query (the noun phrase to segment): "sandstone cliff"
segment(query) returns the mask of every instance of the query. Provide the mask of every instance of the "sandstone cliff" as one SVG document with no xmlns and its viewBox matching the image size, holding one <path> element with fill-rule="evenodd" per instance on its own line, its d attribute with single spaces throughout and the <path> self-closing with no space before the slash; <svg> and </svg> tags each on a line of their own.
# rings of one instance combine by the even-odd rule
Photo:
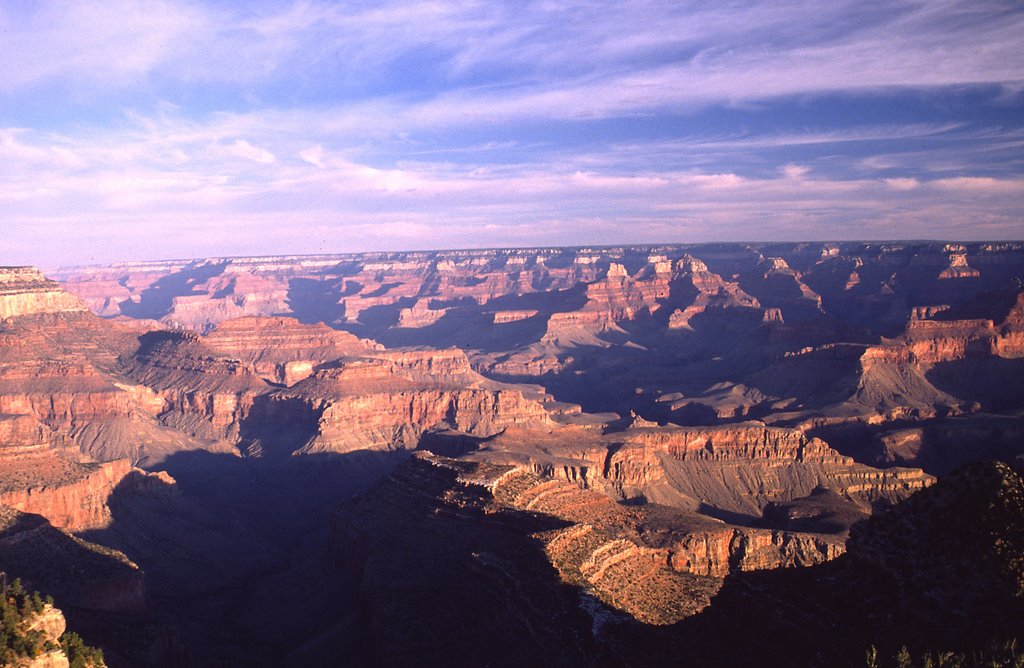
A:
<svg viewBox="0 0 1024 668">
<path fill-rule="evenodd" d="M 360 449 L 414 448 L 421 434 L 432 429 L 455 428 L 477 436 L 489 436 L 515 424 L 546 424 L 550 418 L 543 404 L 548 398 L 535 388 L 522 388 L 488 380 L 473 371 L 463 350 L 392 350 L 319 325 L 303 325 L 292 319 L 249 319 L 226 323 L 210 334 L 155 332 L 145 336 L 141 350 L 122 367 L 134 381 L 150 389 L 164 406 L 159 421 L 196 439 L 233 445 L 249 454 L 343 452 Z"/>
<path fill-rule="evenodd" d="M 48 279 L 39 271 L 31 267 L 0 267 L 0 320 L 13 317 L 31 315 L 39 313 L 76 312 L 86 311 L 86 307 L 76 298 L 62 289 L 57 283 Z"/>
<path fill-rule="evenodd" d="M 0 323 L 0 413 L 29 415 L 50 430 L 49 438 L 72 443 L 95 459 L 109 460 L 127 456 L 135 461 L 157 457 L 189 445 L 182 435 L 160 428 L 155 417 L 164 409 L 163 402 L 147 389 L 124 378 L 118 371 L 119 360 L 138 348 L 139 327 L 107 323 L 81 308 L 65 309 L 47 302 L 38 310 L 11 317 Z M 35 286 L 36 294 L 46 295 L 58 288 L 54 285 Z"/>
<path fill-rule="evenodd" d="M 843 537 L 739 527 L 693 513 L 657 505 L 625 506 L 600 493 L 538 474 L 529 468 L 462 461 L 422 454 L 410 460 L 352 509 L 351 513 L 372 512 L 371 516 L 340 513 L 336 548 L 340 564 L 366 577 L 374 559 L 380 559 L 378 535 L 356 532 L 381 531 L 374 523 L 388 518 L 408 524 L 393 514 L 407 512 L 394 499 L 409 497 L 417 499 L 414 508 L 426 503 L 425 514 L 416 509 L 415 517 L 469 518 L 482 513 L 491 531 L 507 532 L 518 523 L 536 525 L 532 535 L 563 581 L 579 587 L 607 607 L 648 624 L 671 624 L 706 609 L 730 572 L 810 565 L 836 558 L 843 552 Z M 396 550 L 407 540 L 435 540 L 422 532 L 430 527 L 413 524 L 407 537 L 396 536 L 384 541 Z M 484 564 L 508 570 L 524 567 L 511 552 L 500 558 L 511 562 L 501 566 L 498 557 L 476 552 Z M 454 540 L 463 548 L 475 551 L 485 549 L 467 534 Z"/>
<path fill-rule="evenodd" d="M 139 568 L 121 552 L 92 543 L 56 528 L 41 516 L 23 513 L 0 503 L 0 566 L 12 577 L 19 577 L 44 593 L 52 595 L 60 604 L 87 610 L 123 613 L 140 613 L 146 609 L 144 577 Z"/>
<path fill-rule="evenodd" d="M 47 518 L 54 526 L 72 531 L 80 531 L 104 527 L 110 522 L 110 511 L 106 501 L 113 492 L 132 471 L 131 464 L 125 459 L 93 466 L 83 465 L 81 479 L 64 481 L 53 485 L 42 485 L 0 492 L 0 502 L 22 512 L 38 514 Z"/>
<path fill-rule="evenodd" d="M 477 437 L 491 436 L 512 425 L 547 425 L 551 419 L 543 403 L 547 398 L 531 390 L 528 396 L 523 389 L 486 380 L 472 370 L 463 351 L 451 350 L 392 352 L 341 364 L 335 368 L 323 370 L 296 386 L 299 396 L 315 397 L 319 403 L 317 433 L 302 452 L 341 452 L 365 448 L 414 448 L 423 433 L 432 430 L 452 428 Z"/>
<path fill-rule="evenodd" d="M 510 428 L 486 442 L 486 448 L 466 454 L 466 458 L 529 466 L 538 473 L 624 499 L 639 499 L 722 517 L 746 517 L 748 522 L 760 517 L 769 505 L 801 499 L 821 488 L 832 490 L 861 514 L 904 498 L 935 480 L 918 469 L 903 468 L 875 469 L 842 455 L 817 438 L 809 438 L 799 430 L 771 427 L 755 422 L 713 427 L 685 427 L 635 423 L 628 429 L 603 433 L 590 427 L 566 427 L 545 431 Z"/>
<path fill-rule="evenodd" d="M 271 318 L 247 317 L 222 322 L 203 339 L 206 348 L 216 355 L 240 360 L 250 365 L 257 375 L 267 380 L 289 386 L 309 376 L 316 365 L 345 356 L 381 350 L 382 346 L 371 341 L 358 338 L 346 332 L 334 330 L 322 325 L 301 325 L 292 318 Z"/>
<path fill-rule="evenodd" d="M 174 492 L 174 480 L 164 472 L 150 473 L 134 468 L 128 460 L 122 459 L 94 465 L 80 464 L 80 477 L 53 482 L 29 483 L 27 488 L 21 488 L 24 482 L 18 481 L 19 487 L 13 489 L 5 471 L 0 473 L 5 491 L 0 492 L 0 503 L 23 512 L 37 514 L 46 518 L 56 527 L 74 532 L 104 528 L 110 523 L 111 517 L 108 501 L 115 492 L 123 494 L 148 493 L 165 494 Z"/>
<path fill-rule="evenodd" d="M 623 506 L 604 495 L 565 481 L 538 476 L 530 470 L 516 469 L 503 474 L 490 486 L 497 501 L 520 509 L 551 515 L 574 523 L 571 527 L 541 534 L 547 555 L 565 580 L 586 588 L 611 607 L 626 611 L 637 620 L 653 624 L 670 624 L 706 608 L 729 572 L 812 565 L 838 557 L 844 551 L 842 537 L 736 527 L 703 516 L 657 505 Z"/>
<path fill-rule="evenodd" d="M 977 301 L 955 308 L 942 310 L 926 318 L 911 319 L 901 341 L 918 362 L 926 365 L 959 360 L 969 357 L 999 356 L 1005 358 L 1018 358 L 1024 356 L 1024 289 L 1017 283 L 1001 291 L 980 295 Z"/>
<path fill-rule="evenodd" d="M 165 473 L 148 473 L 134 468 L 129 460 L 122 459 L 101 463 L 82 462 L 74 449 L 54 448 L 54 434 L 30 415 L 0 415 L 0 503 L 22 512 L 41 515 L 58 528 L 76 532 L 106 527 L 111 518 L 108 501 L 115 491 L 123 494 L 173 492 L 173 480 Z"/>
</svg>

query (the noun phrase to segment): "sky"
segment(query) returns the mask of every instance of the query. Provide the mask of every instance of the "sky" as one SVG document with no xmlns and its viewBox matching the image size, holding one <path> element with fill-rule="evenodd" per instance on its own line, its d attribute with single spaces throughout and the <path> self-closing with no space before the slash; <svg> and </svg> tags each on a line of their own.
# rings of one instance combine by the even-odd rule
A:
<svg viewBox="0 0 1024 668">
<path fill-rule="evenodd" d="M 269 2 L 122 0 L 42 2 L 0 2 L 0 264 L 68 265 L 165 258 L 481 247 L 728 241 L 887 239 L 1024 239 L 1024 3 L 1014 0 L 688 2 L 684 0 Z"/>
</svg>

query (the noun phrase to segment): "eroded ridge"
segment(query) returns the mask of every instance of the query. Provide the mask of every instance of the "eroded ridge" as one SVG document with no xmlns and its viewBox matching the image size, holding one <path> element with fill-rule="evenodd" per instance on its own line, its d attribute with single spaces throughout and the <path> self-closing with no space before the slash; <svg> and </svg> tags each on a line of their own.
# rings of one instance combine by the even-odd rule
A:
<svg viewBox="0 0 1024 668">
<path fill-rule="evenodd" d="M 814 565 L 843 554 L 843 536 L 740 527 L 690 512 L 652 504 L 641 506 L 622 505 L 605 495 L 562 480 L 539 475 L 529 468 L 460 461 L 419 452 L 414 460 L 386 480 L 374 493 L 385 506 L 375 512 L 401 511 L 385 500 L 396 493 L 414 496 L 437 508 L 435 512 L 463 516 L 482 512 L 485 516 L 514 510 L 560 522 L 565 526 L 532 533 L 563 581 L 578 586 L 612 608 L 648 624 L 671 624 L 706 608 L 731 572 Z"/>
</svg>

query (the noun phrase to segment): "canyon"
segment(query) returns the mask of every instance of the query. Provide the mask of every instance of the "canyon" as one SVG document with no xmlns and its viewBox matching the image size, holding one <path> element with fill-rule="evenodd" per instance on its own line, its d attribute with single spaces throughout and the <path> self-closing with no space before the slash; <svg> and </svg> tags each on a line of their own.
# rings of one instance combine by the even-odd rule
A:
<svg viewBox="0 0 1024 668">
<path fill-rule="evenodd" d="M 1024 513 L 1005 492 L 1019 488 L 1024 444 L 1024 243 L 846 242 L 508 249 L 202 259 L 57 269 L 0 268 L 0 569 L 53 596 L 69 623 L 113 665 L 407 665 L 426 655 L 450 665 L 657 665 L 685 650 L 695 665 L 736 665 L 763 654 L 762 665 L 861 665 L 867 645 L 897 650 L 902 637 L 931 649 L 949 615 L 982 620 L 1019 607 L 1023 593 L 994 585 L 1018 578 L 1019 559 L 998 546 L 1016 545 Z M 922 612 L 929 584 L 905 569 L 933 538 L 940 509 L 959 519 L 949 527 L 985 554 L 983 596 L 961 598 L 941 559 L 925 558 L 950 609 L 931 618 Z M 945 649 L 970 650 L 982 642 L 1024 637 L 1018 624 L 963 624 Z M 976 532 L 968 515 L 990 496 L 1006 507 L 999 535 Z M 926 622 L 888 627 L 876 604 Z M 821 637 L 801 644 L 792 629 L 801 623 Z M 854 629 L 840 641 L 830 623 Z M 941 549 L 950 565 L 967 558 Z"/>
</svg>

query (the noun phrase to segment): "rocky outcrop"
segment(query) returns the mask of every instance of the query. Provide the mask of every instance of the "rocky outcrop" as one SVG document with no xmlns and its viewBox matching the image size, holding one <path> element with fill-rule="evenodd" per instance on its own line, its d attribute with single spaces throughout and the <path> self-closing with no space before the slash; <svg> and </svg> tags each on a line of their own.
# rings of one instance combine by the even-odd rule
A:
<svg viewBox="0 0 1024 668">
<path fill-rule="evenodd" d="M 852 458 L 841 455 L 820 439 L 809 438 L 799 430 L 764 426 L 756 422 L 713 427 L 690 427 L 643 425 L 641 421 L 628 429 L 599 435 L 586 428 L 567 427 L 563 433 L 520 432 L 511 428 L 487 442 L 487 451 L 469 457 L 530 464 L 537 472 L 623 499 L 639 499 L 724 517 L 746 516 L 749 521 L 760 517 L 768 505 L 792 501 L 812 494 L 818 488 L 828 488 L 863 509 L 893 503 L 932 483 L 935 479 L 918 469 L 902 468 L 876 469 L 855 462 Z"/>
<path fill-rule="evenodd" d="M 60 479 L 54 479 L 53 469 L 57 467 L 55 456 L 46 461 L 37 461 L 37 481 L 26 481 L 21 477 L 12 480 L 9 466 L 0 460 L 0 503 L 19 511 L 43 516 L 55 527 L 75 532 L 104 528 L 111 522 L 111 514 L 108 501 L 115 492 L 123 494 L 146 493 L 174 493 L 174 481 L 166 472 L 150 473 L 134 468 L 128 460 L 117 460 L 100 464 L 74 464 L 62 471 Z"/>
<path fill-rule="evenodd" d="M 305 325 L 292 318 L 247 317 L 222 322 L 211 332 L 202 339 L 205 348 L 212 354 L 225 359 L 236 359 L 248 365 L 257 376 L 275 383 L 290 386 L 312 374 L 314 367 L 337 358 L 382 350 L 382 346 L 371 341 L 358 338 L 349 333 L 332 329 L 321 324 Z"/>
<path fill-rule="evenodd" d="M 63 651 L 59 649 L 60 639 L 67 627 L 67 623 L 61 611 L 47 603 L 40 612 L 31 614 L 19 623 L 17 632 L 23 635 L 39 632 L 42 636 L 42 642 L 58 649 L 45 650 L 37 656 L 20 658 L 11 663 L 3 664 L 12 668 L 68 668 L 70 664 L 68 658 Z"/>
<path fill-rule="evenodd" d="M 11 578 L 18 577 L 65 605 L 88 610 L 136 614 L 145 610 L 145 590 L 143 573 L 123 553 L 83 540 L 55 527 L 39 515 L 23 513 L 0 503 L 0 563 Z"/>
<path fill-rule="evenodd" d="M 83 308 L 63 310 L 56 308 L 9 318 L 0 324 L 0 413 L 29 415 L 48 429 L 52 438 L 75 445 L 95 459 L 110 460 L 128 456 L 135 461 L 183 447 L 182 436 L 160 429 L 155 418 L 163 409 L 163 402 L 146 388 L 128 381 L 117 372 L 119 360 L 137 349 L 139 333 L 149 328 L 104 322 Z"/>
<path fill-rule="evenodd" d="M 132 470 L 131 464 L 125 459 L 93 466 L 83 465 L 82 478 L 56 485 L 38 486 L 0 492 L 0 502 L 17 510 L 44 516 L 56 527 L 74 531 L 102 528 L 108 524 L 111 518 L 107 500 L 122 481 Z"/>
<path fill-rule="evenodd" d="M 448 309 L 443 308 L 439 309 L 430 308 L 428 299 L 420 299 L 411 307 L 402 309 L 399 313 L 398 320 L 396 326 L 402 328 L 417 328 L 430 326 L 438 321 L 448 313 Z"/>
<path fill-rule="evenodd" d="M 944 309 L 934 313 L 928 318 L 917 318 L 910 321 L 900 341 L 919 363 L 932 364 L 955 361 L 973 357 L 985 357 L 996 356 L 1010 359 L 1024 357 L 1024 291 L 1018 282 L 1005 289 L 980 296 L 977 301 L 957 308 Z"/>
<path fill-rule="evenodd" d="M 692 320 L 696 317 L 708 313 L 720 313 L 726 309 L 739 308 L 760 309 L 760 304 L 757 299 L 748 294 L 735 282 L 727 282 L 720 276 L 710 271 L 705 263 L 691 255 L 684 255 L 676 264 L 672 287 L 673 298 L 685 305 L 672 311 L 668 323 L 669 329 L 693 330 Z"/>
<path fill-rule="evenodd" d="M 65 291 L 55 282 L 46 278 L 40 271 L 31 267 L 0 267 L 0 320 L 13 317 L 25 316 L 43 313 L 78 312 L 87 311 L 84 304 L 73 296 Z"/>
<path fill-rule="evenodd" d="M 619 324 L 642 318 L 649 318 L 661 308 L 663 303 L 670 295 L 670 275 L 663 273 L 644 272 L 632 277 L 621 263 L 611 262 L 602 279 L 589 281 L 586 287 L 580 307 L 570 310 L 556 307 L 548 316 L 545 330 L 539 344 L 565 349 L 583 345 L 608 346 L 597 336 L 605 333 L 621 331 Z"/>
<path fill-rule="evenodd" d="M 746 571 L 811 565 L 832 559 L 843 553 L 843 543 L 840 537 L 736 527 L 697 515 L 654 505 L 625 507 L 600 494 L 567 482 L 538 476 L 530 470 L 518 469 L 502 475 L 492 487 L 495 499 L 521 509 L 548 514 L 575 523 L 568 528 L 543 534 L 546 552 L 565 580 L 588 588 L 608 605 L 630 613 L 635 619 L 654 624 L 673 623 L 706 607 L 730 571 Z"/>
<path fill-rule="evenodd" d="M 737 527 L 697 514 L 655 505 L 625 506 L 600 493 L 535 473 L 533 468 L 454 460 L 420 453 L 372 492 L 374 521 L 386 521 L 392 512 L 409 512 L 395 504 L 394 497 L 417 499 L 415 507 L 426 503 L 426 514 L 414 510 L 415 516 L 469 518 L 481 512 L 491 518 L 488 531 L 505 531 L 517 521 L 536 524 L 534 536 L 563 581 L 581 587 L 607 607 L 649 624 L 672 624 L 707 607 L 729 573 L 770 568 L 811 565 L 835 558 L 843 552 L 842 537 Z M 366 528 L 369 518 L 343 511 L 339 518 L 339 558 L 346 568 L 367 569 L 379 552 L 363 538 L 359 549 L 352 524 Z M 419 549 L 434 549 L 422 526 L 413 524 L 409 530 L 416 540 L 427 540 Z M 506 571 L 524 567 L 515 554 L 506 553 Z M 352 512 L 366 512 L 370 499 L 363 499 Z M 543 517 L 552 522 L 545 529 Z"/>
<path fill-rule="evenodd" d="M 56 361 L 41 361 L 35 373 L 16 379 L 13 373 L 0 373 L 8 381 L 0 391 L 0 411 L 9 414 L 27 414 L 48 427 L 54 435 L 67 439 L 79 446 L 83 452 L 101 460 L 129 457 L 135 460 L 141 459 L 143 451 L 154 453 L 175 449 L 181 440 L 181 436 L 161 430 L 154 421 L 164 405 L 161 400 L 145 388 L 128 384 L 116 384 L 87 364 L 69 368 Z"/>
<path fill-rule="evenodd" d="M 115 492 L 126 494 L 173 490 L 174 481 L 165 473 L 150 474 L 134 468 L 129 460 L 122 459 L 101 463 L 82 463 L 80 454 L 72 447 L 60 447 L 60 436 L 29 415 L 0 415 L 0 503 L 22 512 L 42 515 L 54 526 L 71 532 L 105 528 L 112 519 L 108 501 Z"/>
<path fill-rule="evenodd" d="M 949 265 L 939 274 L 938 279 L 943 280 L 969 278 L 976 278 L 980 277 L 980 272 L 969 266 L 965 250 L 961 248 L 958 252 L 954 252 L 949 255 Z"/>
<path fill-rule="evenodd" d="M 801 273 L 792 269 L 783 257 L 767 257 L 752 272 L 741 277 L 740 284 L 764 306 L 780 309 L 782 319 L 789 323 L 809 321 L 823 316 L 822 305 L 822 297 L 804 283 Z"/>
<path fill-rule="evenodd" d="M 391 352 L 343 363 L 315 374 L 295 387 L 294 397 L 314 398 L 317 406 L 318 422 L 315 437 L 303 448 L 302 452 L 341 452 L 369 448 L 413 448 L 424 432 L 440 429 L 453 429 L 478 437 L 492 436 L 511 425 L 550 425 L 551 419 L 544 405 L 545 395 L 525 396 L 522 389 L 488 381 L 474 372 L 462 350 Z"/>
<path fill-rule="evenodd" d="M 256 370 L 254 363 L 231 357 L 220 357 L 207 347 L 201 336 L 188 332 L 154 332 L 141 338 L 142 346 L 136 355 L 125 359 L 122 369 L 135 382 L 145 387 L 157 397 L 162 407 L 158 417 L 161 424 L 200 442 L 213 445 L 237 440 L 240 422 L 251 407 L 256 396 L 272 389 Z M 265 369 L 276 373 L 279 365 L 275 362 Z"/>
<path fill-rule="evenodd" d="M 610 321 L 631 320 L 643 314 L 652 314 L 660 308 L 660 301 L 665 299 L 670 295 L 669 274 L 654 272 L 647 276 L 632 277 L 622 264 L 611 262 L 603 281 L 594 282 L 588 285 L 586 294 L 587 302 L 582 309 L 597 311 Z"/>
<path fill-rule="evenodd" d="M 369 448 L 414 448 L 423 433 L 432 429 L 451 428 L 479 437 L 492 436 L 510 425 L 545 424 L 550 419 L 540 403 L 527 400 L 517 391 L 473 390 L 443 391 L 424 389 L 414 391 L 340 398 L 329 403 L 321 414 L 318 434 L 302 452 L 341 452 Z"/>
<path fill-rule="evenodd" d="M 917 361 L 931 364 L 952 361 L 966 358 L 969 354 L 988 355 L 993 353 L 997 336 L 993 323 L 989 320 L 968 320 L 952 321 L 924 320 L 909 321 L 904 337 L 907 354 L 913 354 Z"/>
<path fill-rule="evenodd" d="M 745 381 L 758 387 L 771 398 L 791 392 L 798 398 L 790 406 L 801 410 L 776 413 L 786 424 L 799 425 L 857 422 L 871 425 L 900 420 L 921 421 L 1002 407 L 1015 408 L 1016 369 L 1021 353 L 1019 348 L 1022 294 L 1017 282 L 1006 288 L 978 295 L 974 301 L 956 306 L 917 307 L 900 335 L 877 344 L 832 343 L 784 352 L 781 361 Z M 822 379 L 831 377 L 832 383 L 822 384 Z"/>
<path fill-rule="evenodd" d="M 546 424 L 550 419 L 543 404 L 548 398 L 534 388 L 522 388 L 487 380 L 473 371 L 464 352 L 456 349 L 387 351 L 377 344 L 319 325 L 302 325 L 291 319 L 263 319 L 232 321 L 204 336 L 188 333 L 156 333 L 146 336 L 140 353 L 125 367 L 129 376 L 154 391 L 165 407 L 159 418 L 162 424 L 202 440 L 229 444 L 249 454 L 346 452 L 362 449 L 414 448 L 424 431 L 452 427 L 476 436 L 490 436 L 514 424 Z"/>
<path fill-rule="evenodd" d="M 532 309 L 497 311 L 493 312 L 493 323 L 497 325 L 521 321 L 536 316 L 539 311 Z"/>
</svg>

